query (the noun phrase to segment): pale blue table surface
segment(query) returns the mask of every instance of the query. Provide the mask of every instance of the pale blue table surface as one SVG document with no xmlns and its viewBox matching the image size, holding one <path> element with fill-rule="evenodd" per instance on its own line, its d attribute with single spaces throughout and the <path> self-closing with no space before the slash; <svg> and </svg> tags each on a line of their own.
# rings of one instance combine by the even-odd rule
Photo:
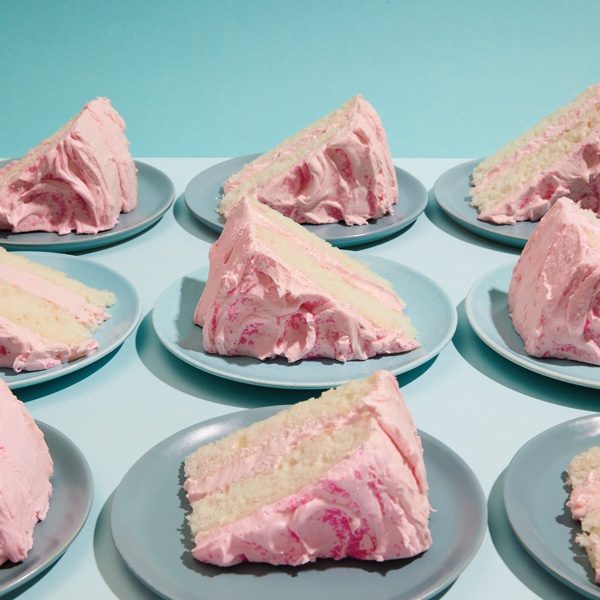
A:
<svg viewBox="0 0 600 600">
<path fill-rule="evenodd" d="M 176 280 L 208 263 L 208 249 L 218 235 L 201 224 L 188 210 L 181 194 L 193 176 L 221 159 L 140 158 L 169 174 L 176 186 L 176 199 L 172 209 L 151 229 L 126 242 L 84 253 L 85 257 L 115 269 L 131 281 L 142 299 L 142 319 L 136 330 L 117 352 L 89 367 L 54 381 L 16 390 L 34 417 L 59 429 L 79 447 L 90 464 L 96 487 L 91 514 L 81 533 L 59 561 L 36 580 L 8 596 L 8 600 L 58 600 L 85 599 L 157 600 L 128 570 L 115 548 L 109 528 L 112 497 L 124 474 L 144 453 L 168 436 L 198 422 L 247 408 L 290 403 L 313 395 L 311 391 L 269 389 L 229 381 L 201 372 L 179 360 L 162 347 L 152 327 L 152 309 L 160 294 Z M 567 599 L 571 593 L 543 570 L 522 548 L 508 525 L 501 493 L 504 472 L 520 446 L 549 427 L 598 410 L 599 391 L 555 381 L 527 371 L 498 356 L 476 337 L 466 319 L 464 304 L 467 292 L 480 275 L 516 259 L 519 250 L 488 241 L 461 228 L 443 214 L 430 193 L 427 209 L 411 227 L 383 242 L 360 247 L 356 252 L 393 259 L 417 270 L 436 281 L 450 297 L 459 315 L 458 329 L 451 342 L 435 360 L 398 378 L 404 397 L 418 427 L 448 445 L 464 459 L 478 477 L 487 499 L 489 512 L 488 532 L 474 560 L 443 597 L 448 600 Z M 463 159 L 397 159 L 394 164 L 414 175 L 430 190 L 439 175 Z"/>
</svg>

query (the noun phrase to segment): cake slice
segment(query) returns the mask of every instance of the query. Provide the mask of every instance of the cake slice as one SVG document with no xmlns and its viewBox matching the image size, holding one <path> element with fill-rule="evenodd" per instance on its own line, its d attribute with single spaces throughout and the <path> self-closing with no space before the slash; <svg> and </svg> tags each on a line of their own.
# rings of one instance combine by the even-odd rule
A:
<svg viewBox="0 0 600 600">
<path fill-rule="evenodd" d="M 355 380 L 312 399 L 296 404 L 266 419 L 199 448 L 185 459 L 185 490 L 192 509 L 189 520 L 194 543 L 193 555 L 197 560 L 223 566 L 229 566 L 245 561 L 298 565 L 321 558 L 341 559 L 346 557 L 378 561 L 411 557 L 426 551 L 430 546 L 428 485 L 421 441 L 394 376 L 387 371 L 377 371 L 367 379 Z"/>
<path fill-rule="evenodd" d="M 4 380 L 0 379 L 0 565 L 8 561 L 15 563 L 23 561 L 27 556 L 33 545 L 33 533 L 35 525 L 47 515 L 52 488 L 50 480 L 53 472 L 53 462 L 43 435 L 21 401 L 14 396 Z"/>
<path fill-rule="evenodd" d="M 391 213 L 398 199 L 398 186 L 385 131 L 378 114 L 369 103 L 358 94 L 335 111 L 305 128 L 248 164 L 224 183 L 224 194 L 217 211 L 228 218 L 235 204 L 244 196 L 255 198 L 298 222 L 315 224 L 343 222 L 349 225 L 359 225 Z"/>
<path fill-rule="evenodd" d="M 580 521 L 582 531 L 575 536 L 575 541 L 585 550 L 591 565 L 595 573 L 595 582 L 600 584 L 600 447 L 591 447 L 586 451 L 579 454 L 572 459 L 567 469 L 567 484 L 572 488 L 567 505 L 570 509 L 573 519 Z"/>
<path fill-rule="evenodd" d="M 111 317 L 105 309 L 115 303 L 115 297 L 112 292 L 89 287 L 62 272 L 33 261 L 22 255 L 11 253 L 0 247 L 0 367 L 8 367 L 17 372 L 42 370 L 86 356 L 98 349 L 98 342 L 92 337 L 102 323 Z"/>
<path fill-rule="evenodd" d="M 284 356 L 290 362 L 308 358 L 331 358 L 340 361 L 363 360 L 376 355 L 404 352 L 417 348 L 416 332 L 403 311 L 405 304 L 396 294 L 390 283 L 369 270 L 366 266 L 266 205 L 246 198 L 237 204 L 218 239 L 209 250 L 210 269 L 207 282 L 194 312 L 194 322 L 202 327 L 204 348 L 207 352 L 225 355 L 245 355 L 262 359 Z"/>
<path fill-rule="evenodd" d="M 515 329 L 525 343 L 525 352 L 534 357 L 556 357 L 600 365 L 600 222 L 592 211 L 581 209 L 568 198 L 560 198 L 541 220 L 528 241 L 514 269 L 509 288 L 508 301 L 510 316 Z"/>
<path fill-rule="evenodd" d="M 600 214 L 600 196 L 598 176 L 600 172 L 600 85 L 594 85 L 582 93 L 572 102 L 541 121 L 479 164 L 472 172 L 471 203 L 479 212 L 478 219 L 498 224 L 513 224 L 518 221 L 538 221 L 560 197 L 568 197 L 580 206 Z"/>
<path fill-rule="evenodd" d="M 132 211 L 137 205 L 137 170 L 129 151 L 129 143 L 124 133 L 125 123 L 106 98 L 97 98 L 84 106 L 80 113 L 53 135 L 28 152 L 24 158 L 13 161 L 0 170 L 0 230 L 9 230 L 15 233 L 41 231 L 65 234 L 72 232 L 79 234 L 92 234 L 111 229 L 117 224 L 120 213 Z"/>
</svg>

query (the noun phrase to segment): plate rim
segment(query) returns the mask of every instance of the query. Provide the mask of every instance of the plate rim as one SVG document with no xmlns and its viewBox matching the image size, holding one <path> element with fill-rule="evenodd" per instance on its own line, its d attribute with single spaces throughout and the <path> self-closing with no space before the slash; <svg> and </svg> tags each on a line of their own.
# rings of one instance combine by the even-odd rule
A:
<svg viewBox="0 0 600 600">
<path fill-rule="evenodd" d="M 167 304 L 166 300 L 181 282 L 190 277 L 208 271 L 209 267 L 206 265 L 187 274 L 173 282 L 160 294 L 152 310 L 152 320 L 154 331 L 162 345 L 177 358 L 194 367 L 210 374 L 232 381 L 266 387 L 286 389 L 323 389 L 343 384 L 357 375 L 350 374 L 344 377 L 337 376 L 315 383 L 300 379 L 296 381 L 281 381 L 274 378 L 267 379 L 245 374 L 232 375 L 231 370 L 204 364 L 200 365 L 186 353 L 178 348 L 163 330 L 157 316 L 162 310 L 163 305 Z M 375 255 L 363 255 L 358 259 L 378 274 L 378 265 L 393 266 L 396 272 L 400 270 L 420 279 L 436 290 L 441 305 L 445 307 L 448 317 L 447 328 L 435 346 L 408 363 L 394 367 L 387 367 L 373 362 L 379 359 L 387 359 L 410 354 L 389 355 L 374 357 L 365 361 L 347 361 L 346 365 L 352 363 L 373 364 L 373 370 L 384 367 L 396 376 L 415 369 L 438 356 L 451 340 L 457 328 L 458 322 L 457 310 L 445 290 L 431 278 L 413 268 L 393 260 Z M 241 357 L 221 356 L 221 363 L 225 364 Z M 256 364 L 264 364 L 259 359 L 255 359 Z M 338 365 L 337 361 L 332 360 L 332 364 Z M 419 352 L 419 347 L 413 351 Z M 208 355 L 213 357 L 218 355 Z M 252 357 L 242 357 L 248 359 Z"/>
<path fill-rule="evenodd" d="M 69 547 L 78 536 L 86 522 L 90 514 L 95 493 L 93 473 L 85 456 L 81 450 L 70 438 L 57 428 L 35 418 L 36 423 L 44 435 L 50 451 L 56 469 L 57 459 L 52 453 L 58 454 L 57 445 L 62 446 L 64 451 L 68 450 L 70 456 L 76 460 L 84 476 L 82 480 L 82 488 L 85 492 L 84 502 L 77 519 L 73 521 L 69 532 L 57 546 L 55 550 L 34 568 L 26 570 L 9 584 L 0 585 L 0 597 L 17 589 L 49 568 L 67 551 Z M 34 530 L 34 552 L 36 532 L 52 514 L 50 510 L 45 520 L 37 524 Z M 18 567 L 25 564 L 27 559 L 14 565 Z M 52 508 L 52 495 L 50 500 Z"/>
<path fill-rule="evenodd" d="M 270 416 L 292 405 L 266 406 L 235 411 L 198 422 L 168 436 L 150 448 L 140 456 L 125 474 L 114 492 L 111 508 L 110 519 L 111 535 L 117 551 L 133 574 L 150 589 L 165 598 L 173 598 L 173 592 L 165 589 L 154 581 L 150 582 L 135 567 L 137 557 L 130 554 L 121 542 L 121 528 L 119 524 L 123 519 L 123 506 L 129 503 L 121 498 L 127 495 L 127 486 L 138 470 L 144 467 L 145 462 L 158 452 L 163 455 L 167 454 L 166 448 L 176 446 L 182 462 L 188 452 L 201 445 L 212 441 L 234 430 Z M 459 454 L 434 436 L 417 428 L 423 444 L 425 455 L 437 452 L 447 460 L 451 459 L 461 471 L 463 477 L 468 478 L 471 488 L 472 497 L 475 501 L 479 514 L 468 541 L 469 550 L 457 565 L 445 573 L 442 579 L 422 591 L 418 597 L 422 600 L 431 598 L 451 585 L 465 570 L 479 551 L 487 531 L 488 510 L 486 497 L 480 482 L 473 470 Z M 200 443 L 195 443 L 190 450 L 185 443 L 177 444 L 195 434 L 196 438 L 201 431 L 207 432 Z M 401 597 L 395 595 L 387 600 L 394 600 Z"/>
<path fill-rule="evenodd" d="M 535 449 L 545 445 L 563 431 L 568 432 L 573 429 L 584 426 L 593 421 L 597 422 L 596 431 L 600 431 L 600 414 L 596 413 L 573 418 L 550 427 L 536 434 L 522 445 L 514 455 L 505 471 L 502 489 L 502 495 L 508 520 L 512 530 L 522 546 L 544 569 L 554 577 L 571 588 L 591 598 L 600 598 L 600 586 L 595 587 L 588 581 L 583 579 L 584 575 L 583 570 L 581 580 L 565 571 L 560 565 L 560 561 L 549 560 L 546 553 L 542 551 L 534 536 L 529 534 L 528 528 L 533 530 L 531 521 L 528 521 L 529 528 L 522 526 L 524 515 L 523 502 L 517 500 L 518 495 L 513 490 L 520 489 L 515 480 L 519 477 L 517 472 L 521 465 Z M 568 460 L 565 462 L 563 472 L 567 469 L 569 461 L 579 452 L 584 451 L 573 448 Z M 581 438 L 573 438 L 575 442 L 583 439 L 588 440 L 592 436 Z M 556 479 L 560 478 L 561 473 L 556 473 Z M 565 492 L 565 503 L 569 495 Z M 546 549 L 552 549 L 549 545 Z M 600 442 L 600 435 L 597 436 Z"/>
<path fill-rule="evenodd" d="M 175 199 L 175 186 L 170 177 L 160 169 L 148 163 L 134 159 L 135 164 L 138 170 L 138 203 L 143 202 L 139 195 L 139 178 L 141 173 L 152 173 L 154 177 L 159 177 L 168 190 L 163 203 L 157 206 L 156 210 L 140 222 L 124 230 L 118 228 L 118 224 L 111 229 L 90 235 L 86 234 L 76 234 L 72 233 L 60 236 L 54 232 L 23 232 L 22 235 L 56 236 L 56 241 L 26 242 L 15 240 L 0 239 L 0 244 L 9 250 L 59 252 L 69 252 L 93 250 L 126 240 L 147 230 L 161 218 L 173 204 Z M 21 234 L 5 230 L 0 232 L 17 237 Z M 0 160 L 0 168 L 11 161 L 16 159 Z"/>
<path fill-rule="evenodd" d="M 142 305 L 140 297 L 135 287 L 126 277 L 114 269 L 92 259 L 76 255 L 32 250 L 22 251 L 10 251 L 16 254 L 25 256 L 35 261 L 48 261 L 43 264 L 61 263 L 90 265 L 95 269 L 99 269 L 112 278 L 119 281 L 119 285 L 127 290 L 127 304 L 131 312 L 131 319 L 128 326 L 124 328 L 120 336 L 104 348 L 100 347 L 97 352 L 68 363 L 63 363 L 54 368 L 37 371 L 25 371 L 17 373 L 7 367 L 3 368 L 0 376 L 4 377 L 9 388 L 13 390 L 50 381 L 75 372 L 92 364 L 103 358 L 119 347 L 126 341 L 136 328 L 141 318 Z M 71 269 L 57 267 L 71 276 Z M 15 379 L 6 379 L 6 371 L 12 371 L 8 376 Z M 110 326 L 110 320 L 103 325 Z M 20 374 L 24 374 L 21 380 L 19 378 Z M 87 285 L 95 285 L 89 281 Z M 112 306 L 107 310 L 110 314 Z"/>
<path fill-rule="evenodd" d="M 461 199 L 452 197 L 444 191 L 447 181 L 455 178 L 464 179 L 466 175 L 468 185 L 468 177 L 475 166 L 481 162 L 483 158 L 477 158 L 460 163 L 448 169 L 438 177 L 433 186 L 433 195 L 437 203 L 446 215 L 466 230 L 488 240 L 514 247 L 523 248 L 530 236 L 537 222 L 520 222 L 515 225 L 497 225 L 477 219 L 477 211 L 473 208 L 473 218 L 469 218 L 456 209 Z M 531 231 L 526 235 L 514 233 L 514 228 L 520 226 L 521 229 L 528 226 L 523 224 L 531 224 Z"/>
<path fill-rule="evenodd" d="M 477 279 L 470 288 L 465 299 L 465 312 L 470 326 L 479 339 L 499 355 L 517 365 L 531 372 L 562 382 L 600 390 L 600 367 L 586 363 L 564 359 L 542 359 L 530 356 L 526 354 L 522 355 L 514 351 L 508 346 L 503 346 L 492 339 L 486 328 L 482 326 L 475 315 L 476 311 L 475 307 L 476 301 L 480 296 L 485 285 L 493 282 L 495 277 L 507 276 L 508 272 L 516 265 L 516 261 L 511 261 L 492 269 Z M 598 369 L 599 376 L 597 380 L 590 379 L 580 375 L 571 375 L 554 370 L 549 365 L 555 366 L 559 370 L 562 364 L 573 365 L 582 368 Z M 553 360 L 560 361 L 560 364 L 545 363 L 544 360 Z M 508 285 L 505 290 L 501 289 L 508 294 Z"/>
<path fill-rule="evenodd" d="M 393 164 L 397 176 L 399 192 L 401 191 L 401 182 L 415 188 L 415 197 L 411 199 L 410 209 L 406 217 L 375 229 L 373 223 L 361 226 L 348 226 L 338 223 L 325 224 L 321 226 L 312 224 L 303 224 L 309 230 L 337 247 L 346 248 L 380 241 L 402 231 L 412 225 L 425 210 L 428 202 L 428 192 L 423 183 L 415 176 L 406 170 Z M 183 195 L 186 206 L 193 216 L 210 229 L 218 233 L 223 229 L 222 217 L 208 218 L 198 210 L 192 197 L 192 191 L 198 182 L 231 165 L 230 175 L 239 170 L 245 164 L 260 156 L 261 152 L 225 159 L 200 171 L 187 184 Z M 348 228 L 348 235 L 341 234 L 329 235 L 319 230 L 320 227 L 339 228 L 341 232 Z M 382 219 L 393 218 L 393 214 L 382 217 Z M 217 196 L 214 203 L 215 208 L 219 197 Z M 361 231 L 362 227 L 372 228 Z"/>
</svg>

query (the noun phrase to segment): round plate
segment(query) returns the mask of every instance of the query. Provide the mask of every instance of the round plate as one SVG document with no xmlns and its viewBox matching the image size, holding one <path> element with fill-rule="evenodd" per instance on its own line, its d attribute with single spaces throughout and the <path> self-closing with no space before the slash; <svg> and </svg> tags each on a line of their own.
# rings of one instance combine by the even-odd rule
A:
<svg viewBox="0 0 600 600">
<path fill-rule="evenodd" d="M 154 167 L 139 161 L 135 161 L 138 172 L 138 205 L 132 212 L 120 214 L 118 224 L 114 228 L 93 235 L 72 233 L 63 235 L 51 232 L 41 232 L 13 233 L 9 231 L 0 231 L 0 244 L 7 249 L 37 250 L 55 252 L 81 251 L 94 249 L 122 241 L 143 231 L 159 220 L 172 204 L 175 196 L 175 186 L 166 174 Z M 1 168 L 10 161 L 0 161 Z"/>
<path fill-rule="evenodd" d="M 566 470 L 572 458 L 592 446 L 600 445 L 600 415 L 592 415 L 571 420 L 546 430 L 529 441 L 516 453 L 505 474 L 503 494 L 508 518 L 517 537 L 530 554 L 553 575 L 572 588 L 591 598 L 600 598 L 600 586 L 594 583 L 594 573 L 585 555 L 585 551 L 574 542 L 574 535 L 581 531 L 579 523 L 572 519 L 570 511 L 565 505 L 571 489 L 565 483 Z"/>
<path fill-rule="evenodd" d="M 453 582 L 476 554 L 486 530 L 487 505 L 479 483 L 470 469 L 457 454 L 436 439 L 421 432 L 430 491 L 430 501 L 435 510 L 430 519 L 433 546 L 417 558 L 379 563 L 346 559 L 341 561 L 325 560 L 295 568 L 247 563 L 225 569 L 197 562 L 191 555 L 192 544 L 186 520 L 189 510 L 183 491 L 182 463 L 185 457 L 199 446 L 273 414 L 284 407 L 279 406 L 242 411 L 192 426 L 164 440 L 143 456 L 128 472 L 115 492 L 111 514 L 111 530 L 117 549 L 131 570 L 156 593 L 173 600 L 227 598 L 231 600 L 250 598 L 300 600 L 311 598 L 337 598 L 383 600 L 402 600 L 430 598 Z"/>
<path fill-rule="evenodd" d="M 347 247 L 374 242 L 398 232 L 412 224 L 425 209 L 428 198 L 427 190 L 419 180 L 404 170 L 395 167 L 399 191 L 399 202 L 395 205 L 393 214 L 382 217 L 365 225 L 351 226 L 340 223 L 317 225 L 304 224 L 305 227 L 323 239 L 338 247 Z M 215 211 L 220 202 L 223 194 L 222 185 L 225 180 L 259 155 L 254 154 L 227 160 L 211 167 L 200 173 L 189 182 L 184 195 L 186 204 L 191 212 L 202 222 L 211 229 L 220 233 L 225 223 L 225 219 Z"/>
<path fill-rule="evenodd" d="M 491 348 L 505 358 L 529 370 L 548 377 L 570 383 L 593 388 L 600 388 L 600 367 L 594 365 L 563 359 L 546 358 L 542 359 L 529 356 L 524 349 L 524 343 L 513 327 L 508 308 L 508 291 L 515 262 L 494 269 L 479 279 L 472 287 L 467 296 L 465 304 L 466 314 L 471 326 L 479 338 Z"/>
<path fill-rule="evenodd" d="M 308 389 L 334 387 L 352 379 L 366 377 L 376 369 L 387 369 L 396 375 L 415 368 L 436 356 L 452 338 L 457 324 L 456 310 L 449 298 L 436 283 L 414 270 L 389 260 L 374 256 L 361 255 L 360 261 L 392 284 L 395 291 L 407 303 L 406 314 L 418 332 L 418 339 L 422 346 L 407 353 L 376 357 L 363 361 L 349 361 L 343 363 L 330 359 L 313 359 L 300 361 L 290 364 L 284 357 L 262 361 L 253 357 L 237 356 L 228 357 L 204 352 L 202 328 L 193 323 L 193 313 L 207 280 L 208 267 L 204 267 L 175 282 L 160 296 L 153 310 L 153 323 L 157 336 L 165 347 L 180 359 L 204 371 L 232 380 L 271 387 Z"/>
<path fill-rule="evenodd" d="M 76 537 L 83 526 L 90 512 L 93 496 L 93 479 L 87 461 L 77 446 L 63 434 L 53 427 L 36 421 L 43 433 L 54 463 L 54 474 L 52 478 L 53 491 L 50 500 L 49 510 L 45 519 L 36 525 L 33 536 L 34 544 L 26 559 L 19 564 L 5 563 L 0 567 L 0 596 L 20 586 L 50 566 L 61 556 Z"/>
<path fill-rule="evenodd" d="M 126 278 L 112 269 L 88 259 L 64 254 L 37 252 L 21 252 L 17 253 L 37 262 L 59 270 L 87 285 L 100 289 L 108 289 L 116 295 L 116 304 L 106 310 L 112 317 L 100 326 L 94 337 L 99 343 L 99 350 L 86 357 L 42 371 L 22 371 L 18 373 L 9 368 L 0 368 L 0 377 L 5 380 L 11 389 L 15 389 L 47 381 L 73 372 L 91 364 L 105 356 L 123 343 L 136 327 L 141 315 L 141 303 L 136 290 Z"/>
<path fill-rule="evenodd" d="M 511 225 L 497 225 L 477 219 L 478 211 L 469 204 L 471 200 L 469 195 L 470 183 L 470 176 L 474 167 L 478 165 L 481 159 L 477 159 L 460 164 L 448 170 L 439 177 L 434 185 L 433 191 L 435 199 L 446 214 L 464 228 L 480 236 L 502 244 L 518 247 L 523 247 L 529 238 L 537 223 L 524 221 Z"/>
</svg>

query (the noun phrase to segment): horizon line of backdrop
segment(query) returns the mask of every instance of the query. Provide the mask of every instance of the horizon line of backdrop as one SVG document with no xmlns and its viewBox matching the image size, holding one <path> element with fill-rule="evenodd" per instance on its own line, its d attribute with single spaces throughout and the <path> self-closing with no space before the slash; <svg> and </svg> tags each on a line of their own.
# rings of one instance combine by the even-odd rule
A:
<svg viewBox="0 0 600 600">
<path fill-rule="evenodd" d="M 474 0 L 305 0 L 299 3 L 288 0 L 179 0 L 175 2 L 152 0 L 0 0 L 0 157 L 18 157 L 58 129 L 95 96 L 108 96 L 125 121 L 133 157 L 230 157 L 264 151 L 316 119 L 332 111 L 358 92 L 374 106 L 382 118 L 393 157 L 484 157 L 567 102 L 590 85 L 600 82 L 600 0 L 505 0 L 501 2 Z"/>
</svg>

